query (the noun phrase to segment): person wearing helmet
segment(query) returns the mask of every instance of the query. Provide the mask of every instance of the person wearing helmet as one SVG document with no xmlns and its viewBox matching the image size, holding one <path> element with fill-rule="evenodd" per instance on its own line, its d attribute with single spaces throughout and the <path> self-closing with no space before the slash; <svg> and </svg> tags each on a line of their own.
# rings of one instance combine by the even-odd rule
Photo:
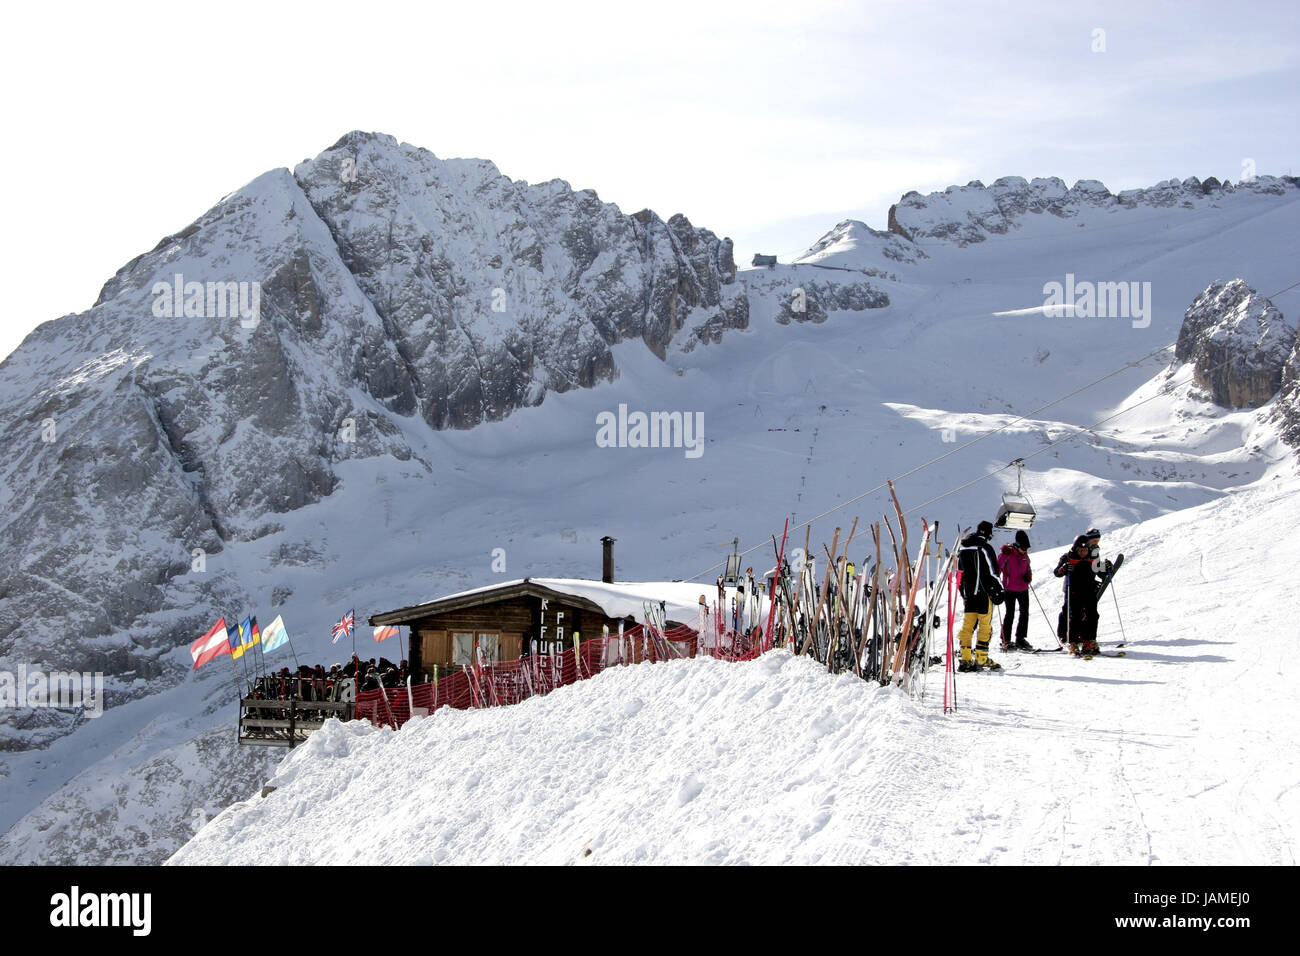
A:
<svg viewBox="0 0 1300 956">
<path fill-rule="evenodd" d="M 977 530 L 962 541 L 958 557 L 959 578 L 965 613 L 960 634 L 961 656 L 958 671 L 999 670 L 1000 666 L 988 654 L 991 632 L 992 605 L 1002 603 L 1003 589 L 998 579 L 997 558 L 989 541 L 993 533 L 993 524 L 986 520 L 977 525 Z"/>
<path fill-rule="evenodd" d="M 1012 650 L 1031 651 L 1035 649 L 1027 642 L 1029 585 L 1032 580 L 1032 572 L 1028 555 L 1030 540 L 1025 530 L 1016 530 L 1014 543 L 1003 545 L 999 554 L 997 564 L 1005 594 L 1001 649 L 1006 653 Z M 1014 645 L 1011 637 L 1014 626 L 1016 634 Z"/>
<path fill-rule="evenodd" d="M 1097 625 L 1097 603 L 1096 596 L 1098 577 L 1093 548 L 1085 534 L 1075 538 L 1073 547 L 1058 560 L 1054 575 L 1064 579 L 1062 611 L 1058 620 L 1058 638 L 1067 645 L 1070 653 L 1079 656 L 1098 653 L 1096 641 Z"/>
</svg>

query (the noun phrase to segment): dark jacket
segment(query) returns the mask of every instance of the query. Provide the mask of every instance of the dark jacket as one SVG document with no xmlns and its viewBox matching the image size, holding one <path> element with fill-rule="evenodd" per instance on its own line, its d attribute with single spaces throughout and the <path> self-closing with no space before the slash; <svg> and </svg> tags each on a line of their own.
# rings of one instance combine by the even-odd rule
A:
<svg viewBox="0 0 1300 956">
<path fill-rule="evenodd" d="M 974 533 L 963 539 L 958 556 L 958 567 L 961 573 L 961 591 L 967 613 L 987 613 L 990 609 L 990 599 L 993 604 L 1001 604 L 1003 590 L 998 575 L 996 554 L 987 539 L 978 533 Z"/>
<path fill-rule="evenodd" d="M 1055 577 L 1062 578 L 1067 575 L 1071 562 L 1076 559 L 1072 549 L 1063 553 L 1059 558 L 1053 572 Z"/>
<path fill-rule="evenodd" d="M 1097 584 L 1100 577 L 1096 572 L 1091 558 L 1080 559 L 1068 553 L 1061 557 L 1055 573 L 1059 577 L 1066 578 L 1065 586 L 1066 604 L 1068 615 L 1074 621 L 1095 621 L 1097 613 Z"/>
</svg>

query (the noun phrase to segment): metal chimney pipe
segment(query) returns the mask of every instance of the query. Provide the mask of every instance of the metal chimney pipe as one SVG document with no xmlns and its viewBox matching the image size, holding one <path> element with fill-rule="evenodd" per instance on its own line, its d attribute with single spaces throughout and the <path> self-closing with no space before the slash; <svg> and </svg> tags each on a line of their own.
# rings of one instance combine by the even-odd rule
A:
<svg viewBox="0 0 1300 956">
<path fill-rule="evenodd" d="M 614 583 L 614 551 L 613 546 L 616 539 L 609 536 L 604 536 L 601 540 L 603 548 L 602 563 L 602 583 Z"/>
</svg>

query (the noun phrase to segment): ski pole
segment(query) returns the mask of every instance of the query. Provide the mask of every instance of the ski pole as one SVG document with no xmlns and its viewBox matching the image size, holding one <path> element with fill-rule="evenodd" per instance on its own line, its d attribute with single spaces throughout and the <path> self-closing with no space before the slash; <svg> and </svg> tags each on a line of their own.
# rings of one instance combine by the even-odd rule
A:
<svg viewBox="0 0 1300 956">
<path fill-rule="evenodd" d="M 1125 645 L 1127 645 L 1127 639 L 1126 632 L 1123 625 L 1113 580 L 1112 580 L 1110 589 L 1111 589 L 1116 609 L 1117 619 L 1120 625 L 1122 638 Z"/>
<path fill-rule="evenodd" d="M 1056 629 L 1052 627 L 1049 616 L 1046 613 L 1045 609 L 1041 603 L 1041 601 L 1037 596 L 1036 590 L 1031 583 L 1029 588 L 1033 594 L 1035 601 L 1043 615 L 1051 635 L 1057 640 L 1058 646 L 1062 645 L 1059 637 L 1056 633 Z"/>
</svg>

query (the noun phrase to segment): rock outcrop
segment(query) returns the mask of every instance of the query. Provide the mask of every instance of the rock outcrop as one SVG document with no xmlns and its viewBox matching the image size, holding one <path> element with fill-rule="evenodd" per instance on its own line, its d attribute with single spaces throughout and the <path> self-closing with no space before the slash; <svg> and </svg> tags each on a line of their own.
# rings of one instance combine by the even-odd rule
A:
<svg viewBox="0 0 1300 956">
<path fill-rule="evenodd" d="M 1282 371 L 1281 382 L 1273 417 L 1278 424 L 1282 439 L 1295 448 L 1300 449 L 1300 336 L 1298 336 L 1292 348 Z"/>
<path fill-rule="evenodd" d="M 1175 350 L 1175 362 L 1192 363 L 1194 380 L 1216 404 L 1228 408 L 1256 408 L 1269 402 L 1282 386 L 1284 370 L 1295 351 L 1297 328 L 1295 321 L 1286 319 L 1270 300 L 1254 290 L 1241 279 L 1215 281 L 1198 295 L 1186 312 Z"/>
</svg>

